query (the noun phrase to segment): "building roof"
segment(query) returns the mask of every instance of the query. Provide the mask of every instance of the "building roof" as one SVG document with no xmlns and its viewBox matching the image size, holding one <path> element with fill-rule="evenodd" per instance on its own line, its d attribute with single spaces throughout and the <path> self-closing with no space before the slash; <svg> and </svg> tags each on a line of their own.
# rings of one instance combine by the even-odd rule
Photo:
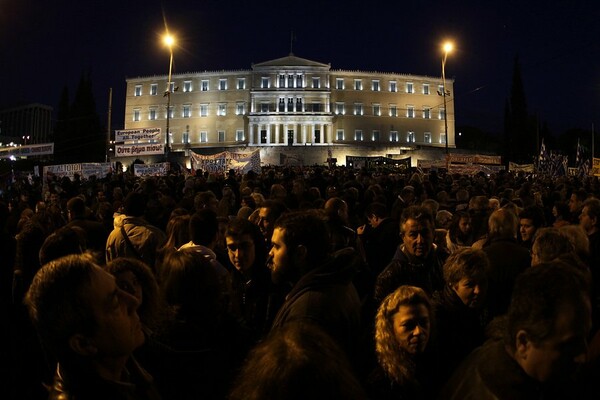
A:
<svg viewBox="0 0 600 400">
<path fill-rule="evenodd" d="M 291 52 L 288 56 L 272 60 L 254 64 L 252 66 L 253 69 L 259 68 L 270 67 L 311 67 L 330 68 L 332 65 L 321 63 L 303 58 L 298 57 L 293 55 Z"/>
</svg>

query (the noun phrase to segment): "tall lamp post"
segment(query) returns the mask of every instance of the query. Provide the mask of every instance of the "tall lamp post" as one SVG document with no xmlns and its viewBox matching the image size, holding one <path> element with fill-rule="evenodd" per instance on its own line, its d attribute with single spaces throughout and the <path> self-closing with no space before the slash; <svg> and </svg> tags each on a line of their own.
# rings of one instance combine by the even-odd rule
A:
<svg viewBox="0 0 600 400">
<path fill-rule="evenodd" d="M 171 35 L 167 33 L 163 38 L 163 42 L 168 46 L 170 54 L 169 68 L 167 84 L 165 94 L 163 95 L 167 97 L 167 104 L 166 127 L 166 141 L 165 156 L 167 162 L 169 160 L 170 146 L 170 117 L 171 109 L 170 111 L 171 95 L 171 83 L 173 60 L 173 50 L 172 48 L 175 40 Z"/>
<path fill-rule="evenodd" d="M 446 87 L 445 70 L 445 66 L 448 54 L 452 51 L 454 45 L 450 42 L 446 42 L 443 46 L 444 55 L 442 61 L 441 65 L 442 71 L 442 91 L 444 110 L 444 118 L 445 140 L 446 166 L 446 170 L 449 171 L 449 141 L 448 132 L 447 109 L 447 104 L 446 100 L 447 94 Z"/>
</svg>

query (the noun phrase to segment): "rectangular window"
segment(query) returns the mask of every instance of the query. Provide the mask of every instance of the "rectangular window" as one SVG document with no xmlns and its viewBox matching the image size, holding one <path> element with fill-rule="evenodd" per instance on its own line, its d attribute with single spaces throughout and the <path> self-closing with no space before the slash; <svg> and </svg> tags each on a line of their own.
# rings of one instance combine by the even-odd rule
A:
<svg viewBox="0 0 600 400">
<path fill-rule="evenodd" d="M 440 133 L 440 144 L 446 144 L 446 134 L 444 133 Z"/>
<path fill-rule="evenodd" d="M 245 103 L 241 102 L 237 102 L 239 103 L 236 103 L 236 115 L 244 115 L 245 113 Z"/>
<path fill-rule="evenodd" d="M 315 89 L 319 89 L 320 87 L 320 77 L 314 77 L 312 78 L 313 88 Z"/>
<path fill-rule="evenodd" d="M 134 109 L 133 112 L 133 121 L 140 121 L 141 117 L 141 110 L 139 109 Z"/>
<path fill-rule="evenodd" d="M 191 92 L 192 90 L 192 81 L 184 81 L 183 90 L 183 92 Z"/>
<path fill-rule="evenodd" d="M 245 140 L 244 135 L 244 131 L 243 129 L 241 130 L 236 130 L 236 141 L 243 141 Z"/>
<path fill-rule="evenodd" d="M 220 116 L 225 116 L 226 114 L 226 105 L 225 103 L 221 103 L 219 104 L 218 105 L 218 110 L 217 115 Z"/>
<path fill-rule="evenodd" d="M 289 112 L 293 112 L 294 108 L 293 98 L 288 98 L 287 107 L 287 111 Z"/>
<path fill-rule="evenodd" d="M 426 119 L 430 119 L 431 117 L 431 108 L 426 106 L 423 109 L 423 118 Z"/>
<path fill-rule="evenodd" d="M 380 81 L 378 80 L 373 80 L 372 83 L 372 90 L 375 91 L 380 91 Z"/>
<path fill-rule="evenodd" d="M 200 117 L 207 117 L 208 115 L 208 104 L 201 104 L 200 107 Z"/>
<path fill-rule="evenodd" d="M 261 80 L 261 88 L 266 89 L 268 89 L 270 86 L 270 79 L 267 77 L 262 77 Z"/>
<path fill-rule="evenodd" d="M 390 131 L 390 141 L 393 142 L 398 142 L 399 138 L 398 132 L 396 131 Z"/>
<path fill-rule="evenodd" d="M 414 110 L 414 106 L 412 105 L 407 105 L 407 115 L 406 113 L 407 118 L 414 118 L 415 116 Z"/>
<path fill-rule="evenodd" d="M 296 76 L 296 88 L 302 88 L 303 86 L 303 76 L 299 74 L 297 75 Z"/>
<path fill-rule="evenodd" d="M 429 132 L 425 132 L 424 135 L 424 143 L 431 144 L 431 133 Z"/>
<path fill-rule="evenodd" d="M 285 112 L 285 100 L 284 98 L 280 98 L 279 100 L 278 107 L 278 111 L 281 112 Z"/>
<path fill-rule="evenodd" d="M 362 90 L 362 80 L 360 79 L 355 79 L 354 82 L 354 90 Z"/>
<path fill-rule="evenodd" d="M 414 84 L 411 82 L 407 82 L 406 85 L 406 93 L 414 93 Z"/>
<path fill-rule="evenodd" d="M 407 132 L 407 142 L 410 143 L 414 143 L 415 141 L 415 132 L 411 131 Z"/>
<path fill-rule="evenodd" d="M 201 91 L 209 91 L 209 81 L 207 80 L 202 80 L 201 83 Z"/>
<path fill-rule="evenodd" d="M 441 83 L 439 86 L 438 84 L 438 88 L 437 93 L 441 96 L 443 96 L 444 91 L 444 87 Z"/>
<path fill-rule="evenodd" d="M 187 144 L 191 143 L 190 142 L 189 136 L 189 132 L 183 132 L 182 135 L 182 143 Z"/>
<path fill-rule="evenodd" d="M 302 98 L 296 98 L 296 112 L 301 112 L 303 111 L 303 107 Z"/>
<path fill-rule="evenodd" d="M 344 109 L 344 103 L 342 102 L 337 102 L 335 105 L 335 114 L 338 115 L 343 115 L 345 114 Z"/>
<path fill-rule="evenodd" d="M 345 140 L 344 137 L 344 130 L 342 129 L 338 129 L 336 132 L 336 140 L 341 141 Z"/>
<path fill-rule="evenodd" d="M 392 92 L 397 92 L 397 82 L 395 81 L 390 81 L 389 84 L 389 91 Z"/>
<path fill-rule="evenodd" d="M 200 134 L 200 142 L 203 143 L 207 143 L 208 136 L 207 131 L 201 131 Z"/>
<path fill-rule="evenodd" d="M 225 136 L 226 138 L 225 132 L 226 131 L 218 131 L 218 142 L 225 142 Z"/>
<path fill-rule="evenodd" d="M 142 95 L 142 85 L 136 85 L 134 89 L 134 96 L 138 97 Z"/>
<path fill-rule="evenodd" d="M 219 90 L 227 90 L 227 79 L 219 79 Z"/>
<path fill-rule="evenodd" d="M 380 116 L 381 114 L 381 108 L 380 104 L 373 104 L 373 115 L 376 116 Z"/>
<path fill-rule="evenodd" d="M 238 78 L 237 81 L 237 89 L 240 90 L 244 90 L 245 88 L 245 78 Z"/>
<path fill-rule="evenodd" d="M 279 77 L 279 88 L 285 88 L 285 76 L 284 74 L 280 74 Z"/>
<path fill-rule="evenodd" d="M 439 114 L 438 118 L 441 120 L 443 120 L 445 117 L 445 109 L 442 107 L 440 107 L 439 110 Z"/>
<path fill-rule="evenodd" d="M 158 89 L 158 84 L 154 83 L 150 85 L 150 95 L 154 96 L 157 95 Z"/>
<path fill-rule="evenodd" d="M 363 115 L 363 107 L 361 103 L 355 103 L 354 106 L 354 115 Z"/>
<path fill-rule="evenodd" d="M 264 102 L 266 103 L 260 103 L 260 112 L 264 113 L 269 112 L 269 103 Z"/>
<path fill-rule="evenodd" d="M 336 78 L 336 89 L 339 90 L 344 90 L 344 79 L 342 78 Z"/>
<path fill-rule="evenodd" d="M 168 110 L 169 116 L 169 117 L 171 120 L 174 116 L 174 106 L 170 106 L 172 107 L 169 107 L 169 112 Z"/>
<path fill-rule="evenodd" d="M 392 117 L 396 117 L 398 116 L 397 109 L 397 105 L 393 104 L 390 104 L 389 113 L 390 116 Z"/>
<path fill-rule="evenodd" d="M 149 111 L 149 120 L 156 120 L 157 118 L 157 109 L 155 108 L 150 108 Z"/>
<path fill-rule="evenodd" d="M 372 141 L 379 141 L 380 139 L 380 131 L 378 130 L 374 130 L 372 133 Z"/>
<path fill-rule="evenodd" d="M 169 86 L 169 91 L 170 93 L 174 93 L 175 89 L 175 84 L 174 82 L 170 82 L 168 86 Z"/>
<path fill-rule="evenodd" d="M 354 140 L 357 141 L 362 141 L 363 139 L 363 134 L 362 130 L 355 130 L 355 135 Z"/>
<path fill-rule="evenodd" d="M 183 106 L 182 113 L 182 117 L 185 118 L 190 118 L 191 116 L 191 107 L 193 107 L 189 104 L 184 104 Z"/>
<path fill-rule="evenodd" d="M 430 88 L 428 83 L 424 83 L 423 86 L 423 94 L 425 95 L 429 95 L 430 93 Z"/>
<path fill-rule="evenodd" d="M 288 75 L 288 80 L 287 84 L 288 88 L 293 88 L 294 86 L 294 75 Z"/>
</svg>

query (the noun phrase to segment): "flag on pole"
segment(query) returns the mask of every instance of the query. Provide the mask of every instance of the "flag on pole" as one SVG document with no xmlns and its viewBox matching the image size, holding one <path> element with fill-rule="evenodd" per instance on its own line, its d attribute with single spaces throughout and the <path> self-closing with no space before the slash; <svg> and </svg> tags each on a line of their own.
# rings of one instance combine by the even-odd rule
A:
<svg viewBox="0 0 600 400">
<path fill-rule="evenodd" d="M 590 164 L 589 159 L 585 157 L 585 148 L 580 144 L 579 137 L 578 139 L 576 153 L 576 166 L 578 170 L 578 176 L 581 177 L 589 175 Z"/>
<path fill-rule="evenodd" d="M 539 155 L 537 164 L 538 168 L 538 173 L 546 173 L 548 169 L 549 156 L 544 142 L 544 138 L 542 138 L 542 143 L 540 149 L 540 153 Z"/>
</svg>

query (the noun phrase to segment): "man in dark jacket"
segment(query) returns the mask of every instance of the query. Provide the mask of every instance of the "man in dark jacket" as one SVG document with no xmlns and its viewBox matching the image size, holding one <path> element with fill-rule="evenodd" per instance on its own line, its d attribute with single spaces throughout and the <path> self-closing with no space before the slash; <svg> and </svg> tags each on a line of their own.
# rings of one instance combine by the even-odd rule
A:
<svg viewBox="0 0 600 400">
<path fill-rule="evenodd" d="M 87 248 L 104 255 L 106 242 L 110 233 L 104 226 L 102 223 L 87 218 L 86 213 L 86 206 L 84 200 L 80 197 L 72 197 L 67 203 L 68 221 L 70 222 L 66 225 L 72 227 L 74 226 L 82 228 L 85 236 Z"/>
<path fill-rule="evenodd" d="M 133 351 L 144 343 L 145 339 L 137 312 L 139 304 L 136 298 L 118 287 L 113 276 L 91 261 L 89 257 L 82 255 L 69 255 L 46 264 L 36 275 L 28 291 L 25 301 L 32 321 L 44 347 L 57 362 L 55 379 L 50 389 L 49 399 L 148 399 L 161 399 L 154 386 L 152 377 L 140 366 L 132 356 Z"/>
<path fill-rule="evenodd" d="M 503 332 L 503 339 L 490 339 L 487 343 L 470 354 L 441 391 L 439 399 L 478 399 L 482 400 L 503 399 L 574 399 L 597 398 L 592 386 L 596 383 L 583 380 L 578 375 L 578 368 L 586 359 L 588 337 L 591 325 L 589 288 L 583 273 L 570 266 L 557 261 L 530 268 L 517 279 Z"/>
<path fill-rule="evenodd" d="M 443 265 L 448 255 L 446 251 L 435 246 L 433 242 L 434 220 L 428 208 L 417 206 L 411 206 L 404 211 L 401 218 L 400 227 L 402 242 L 398 248 L 391 263 L 377 277 L 374 293 L 375 306 L 379 305 L 385 297 L 402 285 L 410 285 L 422 288 L 428 295 L 432 295 L 435 291 L 442 289 L 444 285 L 443 276 Z"/>
<path fill-rule="evenodd" d="M 269 262 L 273 282 L 277 284 L 289 283 L 293 286 L 284 303 L 276 316 L 272 328 L 272 332 L 292 322 L 313 323 L 324 329 L 353 359 L 353 351 L 358 338 L 360 326 L 360 301 L 352 280 L 361 260 L 357 253 L 349 247 L 329 256 L 329 240 L 327 230 L 323 221 L 317 214 L 307 211 L 285 214 L 276 221 L 272 239 L 272 248 L 269 254 Z"/>
<path fill-rule="evenodd" d="M 491 261 L 486 271 L 489 284 L 488 289 L 487 306 L 490 318 L 504 314 L 508 308 L 513 287 L 517 276 L 531 266 L 531 258 L 528 250 L 517 243 L 518 218 L 514 212 L 503 207 L 491 214 L 488 224 L 489 232 L 487 240 L 483 245 L 483 250 Z"/>
</svg>

